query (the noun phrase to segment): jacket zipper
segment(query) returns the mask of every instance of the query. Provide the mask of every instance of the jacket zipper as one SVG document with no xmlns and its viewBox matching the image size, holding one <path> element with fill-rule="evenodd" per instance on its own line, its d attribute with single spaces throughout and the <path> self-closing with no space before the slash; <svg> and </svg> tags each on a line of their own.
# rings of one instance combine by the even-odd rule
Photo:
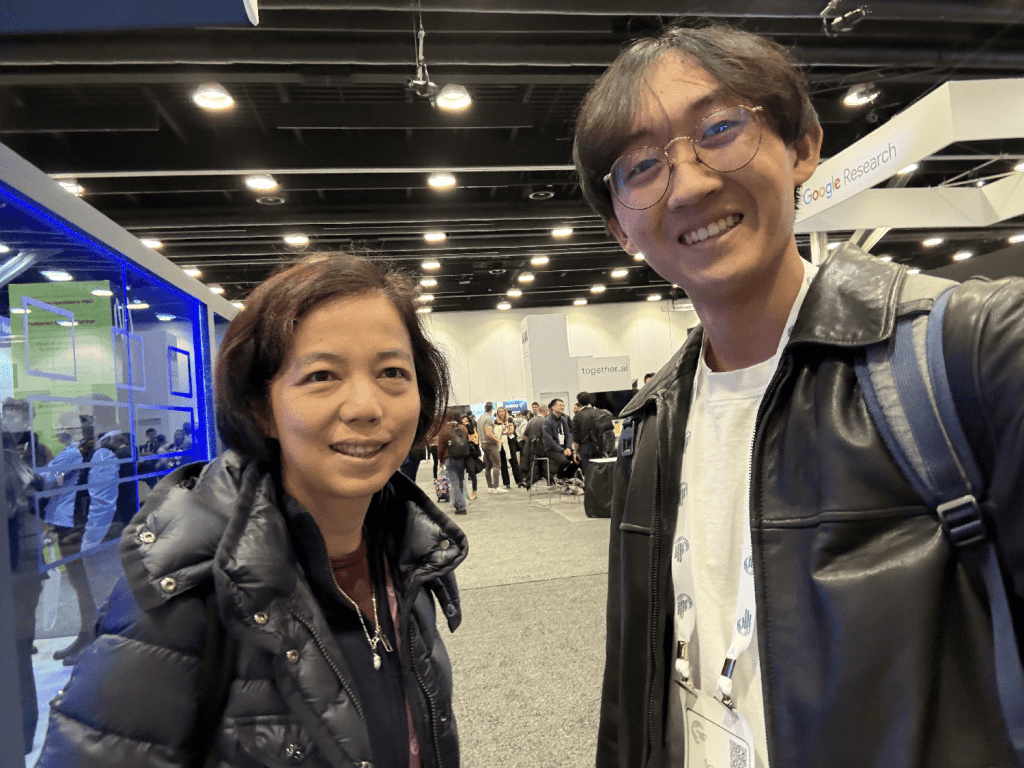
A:
<svg viewBox="0 0 1024 768">
<path fill-rule="evenodd" d="M 655 492 L 653 498 L 654 524 L 654 538 L 652 560 L 652 620 L 650 629 L 651 657 L 654 661 L 654 669 L 652 669 L 652 680 L 657 680 L 658 652 L 657 631 L 659 612 L 659 598 L 658 589 L 660 574 L 660 551 L 661 537 L 660 512 L 658 502 L 660 491 L 660 450 L 656 450 L 655 479 Z M 655 687 L 652 683 L 650 687 L 650 695 L 647 714 L 648 726 L 649 749 L 653 752 L 654 738 L 654 719 L 653 715 L 655 704 Z M 636 450 L 636 443 L 634 439 L 634 453 Z"/>
<path fill-rule="evenodd" d="M 409 644 L 408 648 L 410 660 L 410 666 L 422 691 L 429 705 L 430 711 L 431 730 L 433 735 L 433 746 L 438 768 L 440 768 L 443 764 L 440 746 L 440 735 L 438 731 L 438 714 L 433 697 L 429 692 L 419 671 L 416 667 L 413 651 L 414 634 L 412 626 L 410 622 L 408 630 Z"/>
<path fill-rule="evenodd" d="M 357 713 L 365 725 L 366 721 L 364 713 L 357 697 L 338 667 L 332 658 L 314 627 L 294 610 L 290 609 L 291 615 L 305 627 L 310 633 L 328 664 L 338 679 L 343 688 L 349 696 Z"/>
</svg>

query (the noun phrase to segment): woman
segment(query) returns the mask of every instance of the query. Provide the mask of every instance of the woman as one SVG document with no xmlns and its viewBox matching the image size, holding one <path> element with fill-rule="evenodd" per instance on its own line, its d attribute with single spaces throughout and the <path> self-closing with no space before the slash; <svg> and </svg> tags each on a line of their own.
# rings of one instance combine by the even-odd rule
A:
<svg viewBox="0 0 1024 768">
<path fill-rule="evenodd" d="M 466 455 L 453 455 L 452 442 L 460 437 L 468 450 L 469 438 L 465 429 L 458 421 L 458 415 L 454 409 L 450 408 L 446 411 L 444 423 L 438 434 L 438 451 L 439 459 L 445 467 L 449 481 L 450 495 L 454 510 L 457 515 L 467 514 L 465 492 L 465 467 Z"/>
<path fill-rule="evenodd" d="M 494 432 L 499 438 L 499 445 L 501 460 L 501 473 L 504 489 L 510 489 L 508 465 L 511 465 L 513 478 L 518 486 L 523 485 L 516 453 L 515 425 L 504 406 L 498 406 L 496 413 Z"/>
<path fill-rule="evenodd" d="M 465 535 L 406 477 L 396 472 L 412 446 L 432 434 L 448 399 L 449 381 L 445 361 L 422 333 L 414 306 L 414 283 L 365 259 L 343 255 L 310 259 L 281 272 L 256 288 L 230 326 L 218 353 L 216 383 L 217 421 L 227 451 L 213 462 L 181 467 L 159 483 L 122 536 L 120 551 L 127 579 L 116 588 L 99 623 L 99 637 L 84 653 L 67 686 L 52 702 L 50 728 L 38 765 L 47 768 L 86 766 L 374 766 L 378 768 L 445 768 L 459 763 L 448 658 L 435 626 L 435 600 L 454 630 L 461 618 L 453 570 L 467 555 Z"/>
<path fill-rule="evenodd" d="M 471 412 L 462 416 L 461 421 L 462 426 L 466 429 L 470 442 L 474 447 L 474 454 L 477 460 L 482 461 L 479 446 L 479 435 L 477 431 L 475 420 Z M 466 473 L 470 477 L 472 491 L 469 496 L 470 501 L 478 498 L 477 489 L 477 471 L 472 471 L 467 462 Z M 479 461 L 474 463 L 479 467 Z"/>
</svg>

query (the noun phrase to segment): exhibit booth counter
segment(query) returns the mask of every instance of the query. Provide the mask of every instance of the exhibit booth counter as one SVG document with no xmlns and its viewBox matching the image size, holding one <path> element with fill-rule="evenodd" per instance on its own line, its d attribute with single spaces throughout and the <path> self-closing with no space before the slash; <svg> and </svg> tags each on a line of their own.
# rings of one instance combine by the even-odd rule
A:
<svg viewBox="0 0 1024 768">
<path fill-rule="evenodd" d="M 22 742 L 23 699 L 38 698 L 40 730 L 46 722 L 45 702 L 55 693 L 28 676 L 21 656 L 36 647 L 32 665 L 53 658 L 42 651 L 52 639 L 77 637 L 105 600 L 121 569 L 116 549 L 119 530 L 135 514 L 158 479 L 184 463 L 211 459 L 218 451 L 212 400 L 212 363 L 218 341 L 237 309 L 5 147 L 0 145 L 0 394 L 4 445 L 3 482 L 14 494 L 4 494 L 10 533 L 0 557 L 0 678 L 18 681 L 20 696 L 0 696 L 1 745 Z M 16 765 L 22 756 L 3 753 L 0 764 Z"/>
</svg>

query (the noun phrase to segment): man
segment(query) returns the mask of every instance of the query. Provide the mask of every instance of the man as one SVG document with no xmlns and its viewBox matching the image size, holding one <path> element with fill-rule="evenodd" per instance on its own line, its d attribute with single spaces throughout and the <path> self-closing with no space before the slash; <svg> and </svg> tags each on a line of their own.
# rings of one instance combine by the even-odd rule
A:
<svg viewBox="0 0 1024 768">
<path fill-rule="evenodd" d="M 902 475 L 865 408 L 853 365 L 866 346 L 891 340 L 905 270 L 844 245 L 818 270 L 800 259 L 793 231 L 795 192 L 817 166 L 822 133 L 803 77 L 775 43 L 726 26 L 669 30 L 631 45 L 595 84 L 578 117 L 574 154 L 584 193 L 628 253 L 641 253 L 662 277 L 686 290 L 702 325 L 621 415 L 634 421 L 633 453 L 619 458 L 612 507 L 606 662 L 598 743 L 597 768 L 653 768 L 695 765 L 910 768 L 1016 764 L 998 702 L 988 610 L 932 514 Z M 1019 279 L 969 282 L 955 290 L 944 320 L 943 345 L 960 417 L 989 485 L 979 494 L 1020 625 L 1024 580 L 1024 454 L 1022 440 L 1024 289 Z"/>
<path fill-rule="evenodd" d="M 598 435 L 595 426 L 595 420 L 598 412 L 593 406 L 594 396 L 587 392 L 580 392 L 577 396 L 577 403 L 581 406 L 572 422 L 573 434 L 573 447 L 579 457 L 580 466 L 585 479 L 590 458 L 601 453 L 597 440 Z"/>
<path fill-rule="evenodd" d="M 569 419 L 564 413 L 565 407 L 563 400 L 555 398 L 548 404 L 549 412 L 543 423 L 543 431 L 544 455 L 548 458 L 550 475 L 557 479 L 567 479 L 573 477 L 576 469 L 576 457 L 572 447 L 572 426 Z"/>
<path fill-rule="evenodd" d="M 484 407 L 484 413 L 478 422 L 477 428 L 480 439 L 480 446 L 483 456 L 484 473 L 489 493 L 493 494 L 510 492 L 500 486 L 498 475 L 500 467 L 500 457 L 499 438 L 494 429 L 494 419 L 492 414 L 494 407 L 492 402 L 488 401 Z"/>
<path fill-rule="evenodd" d="M 531 406 L 533 416 L 539 415 L 541 407 L 540 404 L 536 401 L 534 401 Z M 545 410 L 546 412 L 546 407 Z"/>
<path fill-rule="evenodd" d="M 545 456 L 543 437 L 543 425 L 547 415 L 547 407 L 533 403 L 538 407 L 523 429 L 523 454 L 521 463 L 524 468 L 524 475 L 527 487 L 531 487 L 536 475 L 536 460 Z"/>
</svg>

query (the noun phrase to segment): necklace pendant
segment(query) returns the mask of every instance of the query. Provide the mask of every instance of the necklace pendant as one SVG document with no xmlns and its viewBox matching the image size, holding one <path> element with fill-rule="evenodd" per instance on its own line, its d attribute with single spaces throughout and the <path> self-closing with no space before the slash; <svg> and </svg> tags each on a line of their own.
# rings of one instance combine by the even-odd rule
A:
<svg viewBox="0 0 1024 768">
<path fill-rule="evenodd" d="M 381 658 L 375 651 L 373 654 L 373 663 L 375 671 L 381 669 Z"/>
</svg>

